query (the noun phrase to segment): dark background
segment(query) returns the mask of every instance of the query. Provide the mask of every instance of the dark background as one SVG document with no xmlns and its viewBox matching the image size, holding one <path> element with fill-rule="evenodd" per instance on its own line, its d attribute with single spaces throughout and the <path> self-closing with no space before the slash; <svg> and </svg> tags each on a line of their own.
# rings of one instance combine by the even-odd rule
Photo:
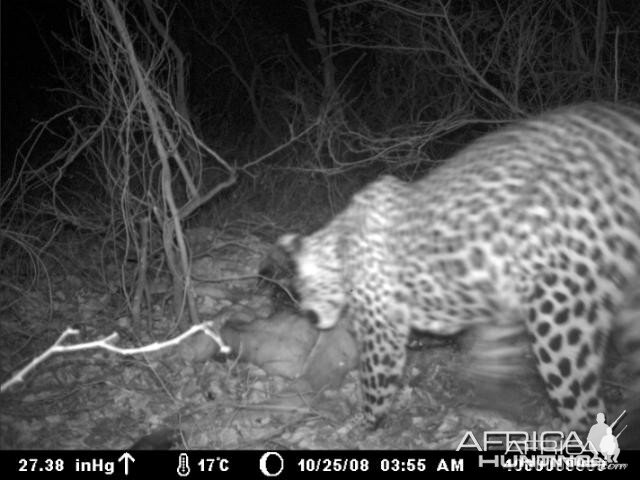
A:
<svg viewBox="0 0 640 480">
<path fill-rule="evenodd" d="M 195 297 L 183 287 L 192 262 L 233 281 L 216 284 L 216 309 L 206 312 L 218 322 L 219 296 L 253 319 L 273 286 L 274 308 L 291 299 L 272 284 L 257 282 L 255 275 L 273 252 L 272 242 L 284 232 L 309 232 L 337 213 L 357 189 L 383 172 L 413 180 L 475 138 L 506 123 L 559 106 L 585 101 L 640 101 L 640 2 L 635 0 L 382 0 L 146 0 L 164 23 L 166 12 L 169 35 L 185 57 L 185 103 L 177 95 L 175 57 L 168 51 L 158 56 L 162 36 L 153 28 L 143 0 L 113 0 L 123 16 L 141 69 L 160 111 L 150 116 L 140 99 L 135 72 L 101 0 L 0 0 L 2 45 L 0 213 L 0 375 L 5 380 L 53 344 L 67 326 L 80 322 L 84 339 L 94 340 L 118 330 L 123 344 L 140 345 L 171 336 L 200 319 L 183 302 Z M 2 397 L 1 448 L 123 446 L 144 428 L 178 405 L 163 382 L 192 399 L 194 368 L 174 356 L 161 359 L 163 373 L 131 375 L 148 362 L 104 356 L 108 364 L 80 352 L 76 356 L 61 355 L 29 376 L 27 388 Z M 447 434 L 456 426 L 440 403 L 431 402 L 425 422 Z M 431 379 L 451 368 L 452 352 L 445 350 L 424 377 L 429 398 L 439 382 Z M 253 388 L 224 364 L 207 362 L 211 384 L 236 381 Z M 194 416 L 193 425 L 220 433 L 236 419 L 213 411 L 207 423 Z M 157 148 L 150 118 L 162 118 L 177 143 Z M 422 428 L 410 422 L 395 424 L 396 436 L 379 435 L 381 448 L 403 436 L 406 424 L 419 440 Z M 352 448 L 360 441 L 332 429 L 331 442 Z M 125 387 L 134 389 L 126 401 L 114 405 L 113 396 Z M 114 41 L 98 42 L 96 37 L 110 33 Z M 248 399 L 232 383 L 228 390 Z M 194 446 L 216 445 L 202 438 Z M 458 396 L 447 393 L 449 401 L 458 405 Z M 77 412 L 85 413 L 81 422 L 73 421 Z M 155 408 L 146 399 L 162 399 Z M 91 4 L 101 23 L 88 12 Z M 184 236 L 170 227 L 182 225 Z M 193 179 L 195 193 L 184 178 Z M 291 280 L 285 271 L 280 284 Z"/>
</svg>

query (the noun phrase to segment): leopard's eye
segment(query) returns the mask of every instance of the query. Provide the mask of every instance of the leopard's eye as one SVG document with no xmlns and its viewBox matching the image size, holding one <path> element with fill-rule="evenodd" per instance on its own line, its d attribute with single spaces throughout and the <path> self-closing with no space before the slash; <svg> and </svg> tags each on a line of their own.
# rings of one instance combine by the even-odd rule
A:
<svg viewBox="0 0 640 480">
<path fill-rule="evenodd" d="M 312 325 L 317 325 L 319 322 L 319 317 L 317 313 L 313 310 L 308 309 L 303 311 L 302 314 L 305 318 L 307 318 Z"/>
</svg>

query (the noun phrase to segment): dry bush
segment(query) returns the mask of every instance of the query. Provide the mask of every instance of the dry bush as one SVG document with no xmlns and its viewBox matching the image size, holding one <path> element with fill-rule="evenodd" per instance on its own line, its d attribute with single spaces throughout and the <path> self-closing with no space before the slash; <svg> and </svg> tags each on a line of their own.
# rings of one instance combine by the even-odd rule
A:
<svg viewBox="0 0 640 480">
<path fill-rule="evenodd" d="M 174 307 L 177 321 L 181 319 L 186 305 L 192 321 L 196 320 L 195 303 L 190 291 L 189 254 L 182 231 L 182 222 L 199 207 L 235 181 L 235 170 L 199 139 L 191 127 L 185 89 L 186 75 L 184 57 L 169 35 L 167 14 L 152 0 L 136 3 L 107 0 L 78 2 L 84 18 L 76 24 L 74 39 L 65 45 L 73 59 L 73 70 L 61 70 L 62 87 L 57 92 L 70 107 L 37 126 L 19 152 L 15 164 L 21 166 L 2 187 L 0 201 L 9 214 L 2 216 L 3 242 L 0 247 L 5 252 L 23 252 L 2 264 L 3 274 L 21 264 L 25 253 L 34 259 L 31 264 L 35 266 L 55 233 L 66 227 L 102 238 L 102 261 L 112 262 L 121 267 L 120 289 L 134 318 L 138 319 L 145 305 L 151 306 L 146 277 L 159 270 L 168 270 L 172 273 Z M 33 153 L 44 148 L 43 139 L 58 139 L 61 144 L 44 162 Z M 204 161 L 216 170 L 216 183 L 205 190 L 200 180 Z M 136 267 L 132 274 L 126 268 L 127 260 L 134 259 Z"/>
<path fill-rule="evenodd" d="M 373 2 L 317 2 L 328 7 L 318 10 L 322 25 L 330 31 L 323 36 L 328 44 L 317 46 L 323 60 L 335 63 L 332 95 L 323 95 L 324 102 L 310 112 L 319 125 L 308 138 L 307 155 L 295 166 L 331 175 L 383 163 L 385 169 L 394 169 L 425 161 L 441 152 L 431 149 L 443 140 L 461 135 L 461 141 L 509 120 L 564 104 L 591 99 L 620 100 L 639 97 L 640 60 L 636 45 L 640 40 L 639 9 L 611 10 L 616 4 L 602 0 L 595 2 L 542 0 L 534 2 L 508 1 L 457 2 L 404 0 L 382 0 Z M 304 99 L 308 97 L 304 90 L 291 95 L 304 123 L 309 121 Z"/>
<path fill-rule="evenodd" d="M 362 117 L 378 120 L 379 129 L 386 130 L 404 124 L 416 124 L 462 108 L 481 118 L 500 119 L 587 99 L 623 99 L 638 95 L 638 52 L 635 46 L 640 38 L 638 26 L 640 12 L 630 7 L 625 11 L 610 10 L 619 4 L 602 0 L 596 2 L 541 0 L 533 2 L 507 1 L 458 2 L 399 0 L 339 4 L 331 9 L 338 18 L 338 39 L 331 48 L 336 51 L 368 51 L 368 75 L 362 81 L 363 101 L 358 103 L 363 107 Z"/>
<path fill-rule="evenodd" d="M 368 2 L 307 0 L 300 3 L 311 27 L 308 43 L 318 52 L 316 64 L 300 53 L 306 48 L 258 29 L 260 19 L 246 13 L 252 2 L 226 1 L 178 5 L 170 18 L 183 22 L 172 37 L 167 15 L 154 1 L 126 2 L 80 2 L 85 16 L 77 22 L 76 36 L 67 45 L 71 68 L 61 68 L 63 87 L 54 92 L 64 100 L 60 114 L 38 125 L 21 150 L 15 163 L 21 167 L 0 190 L 1 207 L 0 270 L 4 278 L 21 278 L 11 285 L 26 285 L 42 267 L 53 238 L 70 228 L 103 239 L 102 257 L 122 267 L 122 289 L 135 316 L 142 310 L 145 277 L 167 268 L 175 281 L 175 305 L 182 305 L 188 274 L 188 253 L 181 236 L 181 223 L 215 196 L 214 217 L 238 217 L 238 206 L 254 204 L 263 212 L 280 211 L 280 224 L 311 213 L 316 195 L 330 213 L 340 209 L 354 189 L 384 170 L 411 178 L 470 139 L 506 121 L 557 105 L 588 99 L 640 99 L 639 9 L 613 2 L 573 0 L 503 1 L 380 0 Z M 211 70 L 192 80 L 176 38 L 204 53 Z M 234 162 L 234 169 L 194 134 L 193 123 L 206 132 L 208 143 L 223 146 Z M 199 96 L 194 116 L 187 99 L 189 80 L 209 95 Z M 236 170 L 243 177 L 237 189 L 223 196 L 217 195 L 233 182 Z M 134 273 L 124 268 L 126 259 L 135 259 Z M 119 29 L 109 5 L 122 16 Z M 207 84 L 204 79 L 215 77 L 217 83 Z M 44 162 L 40 157 L 45 150 L 50 152 Z M 282 217 L 295 206 L 290 219 Z"/>
<path fill-rule="evenodd" d="M 484 0 L 476 2 L 429 0 L 380 0 L 367 2 L 306 0 L 299 5 L 311 27 L 304 46 L 285 40 L 282 46 L 274 36 L 268 41 L 272 54 L 264 51 L 265 33 L 253 35 L 239 12 L 248 2 L 221 2 L 212 7 L 218 13 L 230 12 L 228 17 L 216 15 L 216 25 L 238 26 L 229 37 L 242 47 L 234 57 L 233 42 L 223 35 L 208 37 L 207 44 L 220 53 L 223 67 L 216 63 L 216 72 L 225 71 L 238 80 L 234 95 L 238 105 L 220 115 L 246 114 L 249 106 L 256 120 L 254 133 L 247 133 L 247 125 L 228 121 L 220 143 L 239 138 L 232 147 L 238 162 L 255 181 L 241 184 L 239 198 L 263 197 L 262 205 L 280 203 L 279 212 L 285 212 L 291 202 L 295 188 L 316 191 L 308 186 L 325 185 L 318 200 L 337 210 L 348 199 L 352 184 L 360 185 L 386 170 L 410 179 L 428 169 L 434 160 L 444 158 L 470 140 L 506 122 L 559 105 L 591 99 L 623 100 L 640 97 L 640 59 L 635 45 L 640 42 L 640 9 L 612 1 L 540 0 L 533 2 Z M 293 132 L 307 133 L 266 159 L 260 152 L 273 149 L 273 141 Z M 309 44 L 318 53 L 312 63 L 304 52 Z M 290 188 L 269 188 L 287 182 Z"/>
</svg>

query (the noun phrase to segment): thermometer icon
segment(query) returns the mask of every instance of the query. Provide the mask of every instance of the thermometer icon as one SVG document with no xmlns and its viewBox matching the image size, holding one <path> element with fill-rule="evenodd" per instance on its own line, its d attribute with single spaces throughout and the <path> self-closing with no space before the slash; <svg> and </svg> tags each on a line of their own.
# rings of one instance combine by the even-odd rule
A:
<svg viewBox="0 0 640 480">
<path fill-rule="evenodd" d="M 179 458 L 177 472 L 180 477 L 185 477 L 189 475 L 190 474 L 190 470 L 188 456 L 186 453 L 180 453 Z"/>
</svg>

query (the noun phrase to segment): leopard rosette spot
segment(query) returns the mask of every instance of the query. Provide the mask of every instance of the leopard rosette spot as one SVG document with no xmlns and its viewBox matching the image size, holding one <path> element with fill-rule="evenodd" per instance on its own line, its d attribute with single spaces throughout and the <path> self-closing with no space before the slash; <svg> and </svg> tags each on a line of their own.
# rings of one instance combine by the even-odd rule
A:
<svg viewBox="0 0 640 480">
<path fill-rule="evenodd" d="M 339 321 L 350 322 L 359 342 L 362 395 L 365 415 L 375 424 L 388 412 L 405 363 L 405 346 L 410 328 L 447 336 L 475 327 L 478 339 L 470 348 L 475 373 L 488 376 L 509 376 L 524 354 L 511 340 L 525 333 L 550 399 L 569 428 L 582 430 L 592 424 L 597 412 L 605 410 L 599 390 L 608 337 L 612 334 L 629 361 L 637 392 L 640 375 L 640 315 L 628 314 L 630 292 L 640 292 L 640 109 L 618 105 L 584 104 L 557 110 L 520 122 L 480 138 L 416 182 L 406 183 L 385 175 L 356 194 L 346 209 L 316 233 L 303 237 L 287 234 L 279 243 L 293 259 L 301 308 L 311 313 L 319 328 L 330 328 Z"/>
</svg>

